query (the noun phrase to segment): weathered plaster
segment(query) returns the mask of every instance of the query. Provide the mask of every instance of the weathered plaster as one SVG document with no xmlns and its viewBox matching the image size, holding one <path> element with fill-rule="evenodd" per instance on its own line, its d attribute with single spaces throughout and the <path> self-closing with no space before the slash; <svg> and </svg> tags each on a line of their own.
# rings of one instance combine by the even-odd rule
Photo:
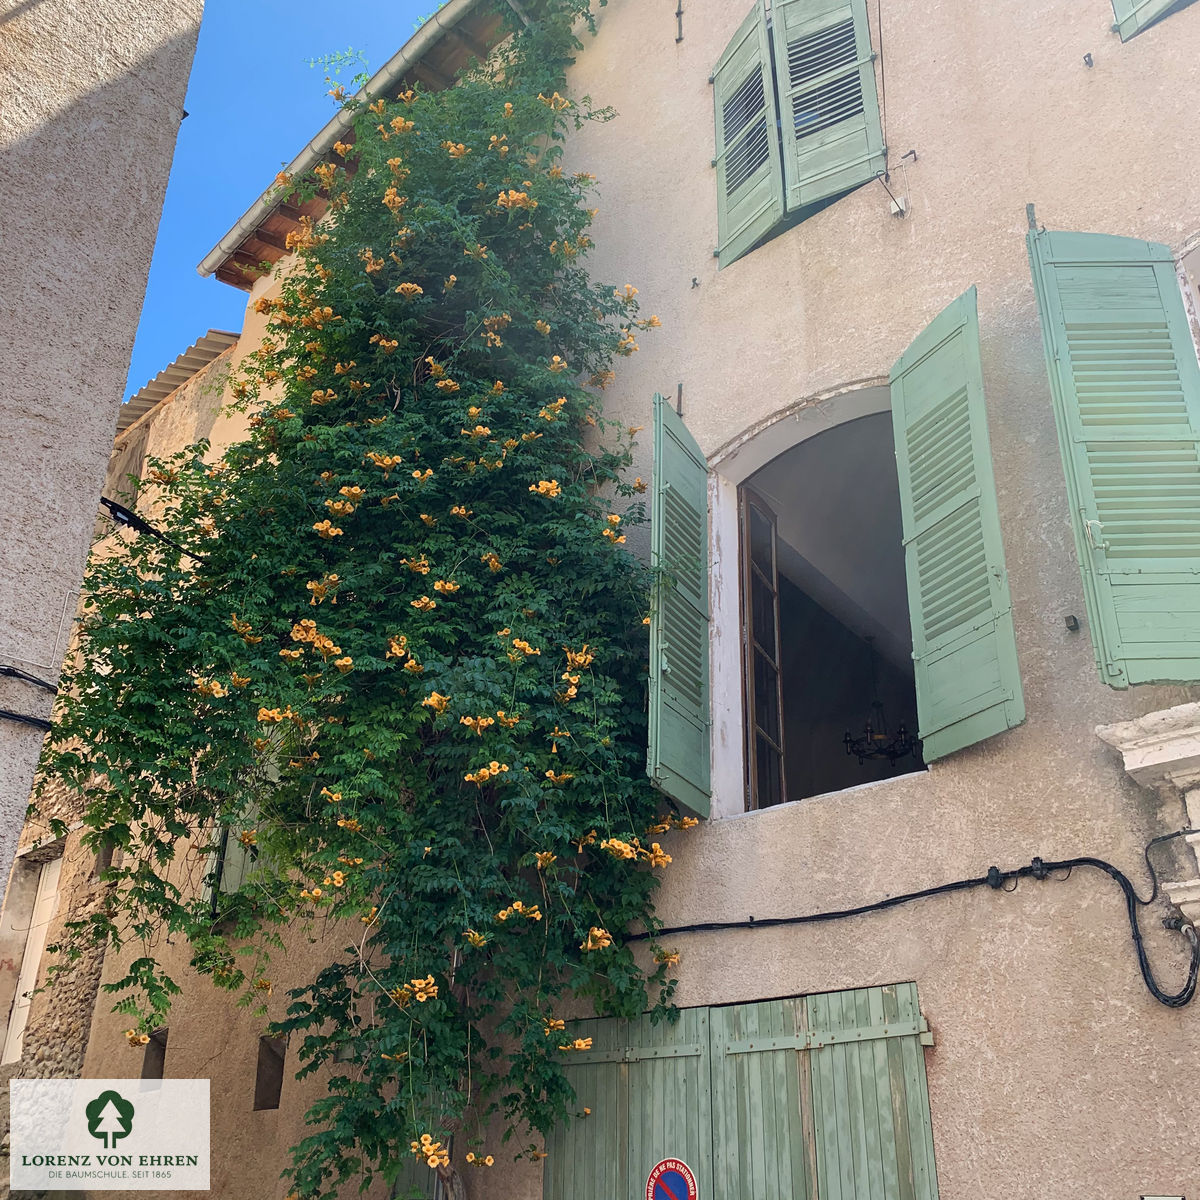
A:
<svg viewBox="0 0 1200 1200">
<path fill-rule="evenodd" d="M 118 0 L 0 0 L 0 185 L 6 200 L 0 215 L 0 290 L 5 302 L 5 355 L 0 387 L 5 399 L 5 437 L 0 444 L 0 469 L 6 481 L 5 513 L 9 531 L 0 554 L 0 661 L 14 662 L 52 682 L 58 677 L 129 362 L 201 14 L 202 0 L 158 0 L 150 5 Z M 8 875 L 42 737 L 37 729 L 0 720 L 0 880 Z M 46 717 L 51 695 L 5 678 L 0 681 L 0 708 Z"/>
</svg>

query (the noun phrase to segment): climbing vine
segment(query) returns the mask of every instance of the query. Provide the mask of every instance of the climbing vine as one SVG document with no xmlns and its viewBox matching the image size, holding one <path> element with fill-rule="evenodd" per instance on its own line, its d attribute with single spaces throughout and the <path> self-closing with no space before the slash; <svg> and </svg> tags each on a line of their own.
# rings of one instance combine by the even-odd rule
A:
<svg viewBox="0 0 1200 1200">
<path fill-rule="evenodd" d="M 560 0 L 450 90 L 350 99 L 355 128 L 306 179 L 279 178 L 281 194 L 325 197 L 329 216 L 290 235 L 291 268 L 255 303 L 268 332 L 230 387 L 249 416 L 249 435 L 219 456 L 203 443 L 151 464 L 137 506 L 170 540 L 125 533 L 90 562 L 75 659 L 41 777 L 68 781 L 83 797 L 91 842 L 120 849 L 110 905 L 73 930 L 66 958 L 90 938 L 126 947 L 129 973 L 109 987 L 136 1043 L 162 1022 L 179 985 L 156 959 L 163 939 L 188 939 L 193 967 L 253 1004 L 269 995 L 285 928 L 319 938 L 329 958 L 290 999 L 273 1032 L 289 1035 L 303 1066 L 329 1080 L 290 1168 L 297 1197 L 334 1197 L 342 1180 L 395 1179 L 416 1160 L 453 1177 L 448 1145 L 484 1166 L 501 1150 L 485 1142 L 496 1112 L 520 1154 L 541 1156 L 530 1131 L 546 1131 L 574 1111 L 562 1064 L 585 1043 L 565 1039 L 563 1012 L 582 999 L 603 1015 L 668 1014 L 674 955 L 655 945 L 648 975 L 625 944 L 631 929 L 654 926 L 652 895 L 670 858 L 660 838 L 682 825 L 644 777 L 649 574 L 628 549 L 625 532 L 644 520 L 641 481 L 624 477 L 635 432 L 605 420 L 600 397 L 655 316 L 641 317 L 633 285 L 594 284 L 585 271 L 594 180 L 562 167 L 563 140 L 582 123 L 609 115 L 565 94 L 564 73 L 587 0 Z M 230 890 L 232 864 L 241 858 L 241 886 Z"/>
</svg>

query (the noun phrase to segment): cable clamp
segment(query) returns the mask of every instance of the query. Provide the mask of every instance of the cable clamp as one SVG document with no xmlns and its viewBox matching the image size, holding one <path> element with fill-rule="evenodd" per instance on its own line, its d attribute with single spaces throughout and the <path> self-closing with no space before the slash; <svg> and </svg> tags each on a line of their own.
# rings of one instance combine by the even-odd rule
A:
<svg viewBox="0 0 1200 1200">
<path fill-rule="evenodd" d="M 1034 857 L 1031 863 L 1031 873 L 1034 878 L 1042 881 L 1048 877 L 1049 872 L 1043 861 L 1040 857 Z"/>
<path fill-rule="evenodd" d="M 987 885 L 995 890 L 1000 890 L 1003 880 L 1002 874 L 997 866 L 994 865 L 989 867 L 986 878 Z"/>
</svg>

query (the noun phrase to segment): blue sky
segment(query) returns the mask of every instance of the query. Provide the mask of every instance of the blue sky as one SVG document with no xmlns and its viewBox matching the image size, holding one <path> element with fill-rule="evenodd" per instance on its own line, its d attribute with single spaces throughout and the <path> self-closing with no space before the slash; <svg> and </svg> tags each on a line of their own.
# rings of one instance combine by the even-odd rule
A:
<svg viewBox="0 0 1200 1200">
<path fill-rule="evenodd" d="M 273 180 L 282 163 L 289 162 L 335 112 L 321 66 L 309 67 L 309 60 L 353 48 L 365 57 L 373 73 L 412 35 L 417 19 L 438 7 L 432 0 L 207 0 L 185 104 L 189 116 L 181 125 L 125 394 L 130 396 L 211 327 L 240 331 L 246 298 L 242 291 L 197 274 L 195 266 Z M 347 84 L 357 67 L 342 72 Z"/>
</svg>

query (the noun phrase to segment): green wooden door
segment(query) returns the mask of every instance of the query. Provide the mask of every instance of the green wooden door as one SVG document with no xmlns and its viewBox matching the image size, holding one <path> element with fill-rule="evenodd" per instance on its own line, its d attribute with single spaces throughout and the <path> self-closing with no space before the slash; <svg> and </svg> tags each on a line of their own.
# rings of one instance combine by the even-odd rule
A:
<svg viewBox="0 0 1200 1200">
<path fill-rule="evenodd" d="M 654 396 L 654 480 L 652 494 L 652 566 L 660 572 L 655 585 L 651 618 L 649 739 L 647 769 L 652 781 L 673 800 L 701 816 L 708 816 L 710 804 L 710 736 L 707 461 L 681 419 L 661 395 Z"/>
<path fill-rule="evenodd" d="M 1097 234 L 1044 232 L 1030 233 L 1028 243 L 1070 507 L 1097 665 L 1102 680 L 1116 688 L 1144 682 L 1190 682 L 1200 679 L 1200 372 L 1169 247 L 1139 240 Z"/>
<path fill-rule="evenodd" d="M 794 998 L 710 1009 L 711 1017 L 714 1196 L 718 1200 L 809 1200 L 813 1195 L 814 1162 L 812 1158 L 811 1093 L 807 1067 L 804 1000 Z"/>
<path fill-rule="evenodd" d="M 806 999 L 819 1200 L 938 1200 L 922 1040 L 929 1038 L 919 1010 L 915 984 L 906 983 L 811 996 Z"/>
<path fill-rule="evenodd" d="M 919 723 L 925 761 L 930 762 L 1016 725 L 1025 718 L 984 406 L 975 289 L 971 288 L 937 316 L 898 360 L 891 372 L 892 415 L 897 457 Z"/>
<path fill-rule="evenodd" d="M 648 1016 L 632 1021 L 597 1019 L 570 1023 L 569 1038 L 593 1038 L 590 1051 L 564 1052 L 567 1076 L 577 1094 L 576 1117 L 567 1125 L 558 1127 L 548 1140 L 542 1192 L 550 1200 L 643 1200 L 649 1173 L 664 1158 L 682 1159 L 695 1175 L 700 1200 L 712 1200 L 712 1122 L 708 1009 L 683 1009 L 676 1024 L 652 1024 Z"/>
<path fill-rule="evenodd" d="M 577 1094 L 576 1117 L 548 1139 L 544 1179 L 544 1200 L 643 1200 L 650 1170 L 665 1158 L 683 1159 L 695 1177 L 700 1200 L 938 1200 L 922 1046 L 932 1042 L 919 1010 L 915 985 L 906 983 L 813 996 L 681 1011 L 678 1024 L 594 1020 L 574 1022 L 565 1038 L 592 1037 L 591 1050 L 567 1053 L 566 1071 Z"/>
</svg>

